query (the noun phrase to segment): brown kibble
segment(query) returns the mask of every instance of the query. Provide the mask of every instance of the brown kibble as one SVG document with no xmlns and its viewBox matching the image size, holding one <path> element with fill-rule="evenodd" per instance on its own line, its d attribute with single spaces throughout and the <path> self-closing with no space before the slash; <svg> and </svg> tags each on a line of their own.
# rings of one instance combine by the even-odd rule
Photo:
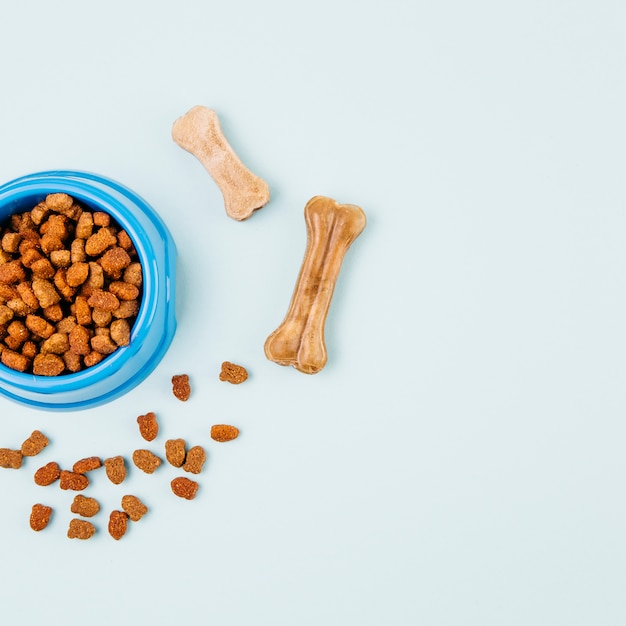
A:
<svg viewBox="0 0 626 626">
<path fill-rule="evenodd" d="M 121 539 L 125 534 L 127 530 L 128 516 L 126 512 L 125 512 L 115 510 L 111 512 L 108 525 L 108 533 L 116 540 Z"/>
<path fill-rule="evenodd" d="M 79 372 L 82 368 L 82 363 L 81 356 L 69 350 L 63 354 L 63 359 L 67 370 L 73 373 Z"/>
<path fill-rule="evenodd" d="M 40 241 L 40 245 L 43 252 L 48 256 L 52 251 L 64 249 L 64 245 L 62 241 L 59 237 L 50 234 L 46 234 L 41 237 Z"/>
<path fill-rule="evenodd" d="M 8 335 L 16 340 L 18 346 L 22 344 L 29 339 L 30 333 L 23 322 L 17 320 L 12 322 L 8 325 L 7 330 Z"/>
<path fill-rule="evenodd" d="M 50 209 L 62 213 L 68 210 L 72 207 L 73 203 L 73 199 L 68 194 L 62 193 L 55 193 L 51 194 L 48 194 L 45 200 L 45 205 Z"/>
<path fill-rule="evenodd" d="M 34 483 L 40 486 L 48 486 L 50 485 L 60 478 L 60 474 L 61 470 L 57 462 L 50 462 L 37 470 L 34 475 Z"/>
<path fill-rule="evenodd" d="M 73 519 L 70 522 L 67 534 L 68 538 L 84 540 L 90 539 L 95 533 L 95 528 L 93 524 L 87 520 Z"/>
<path fill-rule="evenodd" d="M 84 458 L 74 463 L 73 468 L 73 472 L 80 474 L 83 474 L 87 472 L 92 471 L 102 466 L 102 462 L 100 458 L 96 456 L 92 456 L 90 457 Z"/>
<path fill-rule="evenodd" d="M 45 279 L 49 279 L 54 277 L 55 273 L 55 269 L 54 267 L 48 258 L 42 258 L 37 260 L 31 264 L 30 268 L 34 277 Z"/>
<path fill-rule="evenodd" d="M 1 244 L 2 250 L 9 253 L 14 253 L 18 252 L 20 243 L 22 238 L 19 233 L 12 232 L 8 232 L 2 236 Z"/>
<path fill-rule="evenodd" d="M 54 333 L 41 344 L 41 353 L 45 354 L 52 353 L 50 354 L 62 355 L 67 352 L 68 352 L 70 347 L 68 335 L 64 333 Z"/>
<path fill-rule="evenodd" d="M 55 274 L 54 279 L 54 285 L 58 291 L 58 292 L 66 301 L 71 302 L 76 294 L 76 289 L 69 286 L 66 279 L 67 274 L 67 270 L 64 268 L 58 268 Z M 60 301 L 60 295 L 59 298 Z"/>
<path fill-rule="evenodd" d="M 199 486 L 198 483 L 185 477 L 177 477 L 171 481 L 171 488 L 174 494 L 179 497 L 184 499 L 191 500 L 195 498 Z"/>
<path fill-rule="evenodd" d="M 116 456 L 104 460 L 105 469 L 107 476 L 111 482 L 117 485 L 122 483 L 126 477 L 126 470 L 124 458 L 121 456 Z"/>
<path fill-rule="evenodd" d="M 183 466 L 183 470 L 195 474 L 199 474 L 202 470 L 204 464 L 206 460 L 206 453 L 203 447 L 199 446 L 193 446 L 187 453 L 186 460 Z"/>
<path fill-rule="evenodd" d="M 161 459 L 150 451 L 144 449 L 134 450 L 132 458 L 134 463 L 141 471 L 151 475 L 161 464 Z"/>
<path fill-rule="evenodd" d="M 103 269 L 105 274 L 115 279 L 119 279 L 122 275 L 124 270 L 130 265 L 131 261 L 129 254 L 121 247 L 116 246 L 104 252 L 99 262 Z"/>
<path fill-rule="evenodd" d="M 89 480 L 85 475 L 65 470 L 61 470 L 60 475 L 60 488 L 64 490 L 83 491 L 89 484 Z"/>
<path fill-rule="evenodd" d="M 70 249 L 70 259 L 71 263 L 81 263 L 87 261 L 87 255 L 85 251 L 85 240 L 78 238 L 71 242 Z"/>
<path fill-rule="evenodd" d="M 103 360 L 105 355 L 95 351 L 92 351 L 84 357 L 83 361 L 86 367 L 93 367 L 99 363 Z"/>
<path fill-rule="evenodd" d="M 41 376 L 56 376 L 61 374 L 65 369 L 65 364 L 62 358 L 55 354 L 50 353 L 46 354 L 40 353 L 35 356 L 33 362 L 33 374 Z"/>
<path fill-rule="evenodd" d="M 124 272 L 123 277 L 124 282 L 131 284 L 139 288 L 141 287 L 143 282 L 143 278 L 141 264 L 138 262 L 133 262 L 126 268 Z"/>
<path fill-rule="evenodd" d="M 57 303 L 61 300 L 61 297 L 56 290 L 54 285 L 47 280 L 39 278 L 34 278 L 32 282 L 32 289 L 39 302 L 40 307 L 44 309 Z M 62 270 L 58 269 L 57 274 Z"/>
<path fill-rule="evenodd" d="M 30 364 L 30 360 L 25 356 L 5 347 L 0 354 L 0 360 L 2 364 L 11 369 L 21 372 L 25 372 Z"/>
<path fill-rule="evenodd" d="M 26 304 L 21 298 L 16 298 L 11 300 L 7 301 L 6 306 L 12 310 L 15 316 L 24 317 L 29 314 L 33 313 L 33 309 Z"/>
<path fill-rule="evenodd" d="M 243 367 L 227 361 L 222 363 L 219 379 L 233 384 L 239 384 L 247 380 L 248 376 L 247 370 Z"/>
<path fill-rule="evenodd" d="M 17 289 L 13 286 L 0 283 L 0 302 L 5 302 L 9 300 L 13 299 L 19 296 Z"/>
<path fill-rule="evenodd" d="M 117 234 L 117 238 L 118 246 L 122 248 L 128 252 L 132 251 L 133 247 L 134 247 L 131 238 L 125 230 L 120 230 Z"/>
<path fill-rule="evenodd" d="M 185 461 L 186 455 L 186 443 L 184 439 L 166 440 L 165 446 L 166 458 L 169 463 L 175 467 L 181 467 Z"/>
<path fill-rule="evenodd" d="M 129 345 L 130 341 L 131 329 L 130 325 L 126 319 L 117 319 L 110 324 L 110 335 L 112 340 L 120 347 Z"/>
<path fill-rule="evenodd" d="M 62 267 L 67 269 L 71 263 L 71 254 L 70 250 L 62 249 L 64 250 L 57 250 L 51 251 L 49 257 L 52 265 L 58 268 Z"/>
<path fill-rule="evenodd" d="M 36 356 L 37 352 L 37 347 L 35 343 L 31 341 L 26 341 L 23 345 L 21 352 L 23 356 L 27 358 L 29 362 Z"/>
<path fill-rule="evenodd" d="M 88 330 L 82 326 L 76 325 L 70 332 L 68 338 L 69 338 L 70 350 L 76 354 L 81 355 L 87 355 L 91 352 L 90 341 L 90 334 Z"/>
<path fill-rule="evenodd" d="M 48 524 L 53 511 L 52 507 L 40 504 L 33 505 L 30 517 L 30 526 L 32 530 L 38 532 L 46 528 Z"/>
<path fill-rule="evenodd" d="M 20 450 L 14 450 L 6 448 L 0 448 L 0 467 L 8 469 L 19 469 L 22 464 L 22 454 Z"/>
<path fill-rule="evenodd" d="M 92 213 L 87 211 L 83 211 L 78 220 L 76 225 L 75 232 L 76 237 L 82 239 L 86 240 L 92 235 L 94 223 L 93 217 Z"/>
<path fill-rule="evenodd" d="M 147 414 L 138 416 L 137 421 L 141 436 L 147 441 L 153 441 L 158 434 L 159 429 L 157 420 L 154 412 L 148 412 Z"/>
<path fill-rule="evenodd" d="M 71 512 L 84 517 L 94 517 L 100 510 L 100 503 L 94 498 L 77 494 L 74 499 L 71 506 Z"/>
<path fill-rule="evenodd" d="M 32 457 L 38 455 L 49 443 L 48 438 L 38 430 L 34 430 L 30 436 L 22 443 L 21 449 L 21 453 L 23 456 Z"/>
<path fill-rule="evenodd" d="M 75 262 L 67 270 L 66 276 L 67 284 L 72 287 L 76 287 L 81 285 L 87 280 L 89 273 L 89 264 L 84 262 Z"/>
<path fill-rule="evenodd" d="M 107 227 L 103 227 L 93 234 L 86 240 L 85 249 L 86 254 L 92 257 L 99 256 L 109 248 L 117 244 L 117 239 Z"/>
<path fill-rule="evenodd" d="M 29 331 L 35 335 L 42 338 L 47 339 L 54 333 L 55 329 L 53 325 L 43 318 L 35 315 L 30 314 L 26 316 L 25 324 Z"/>
<path fill-rule="evenodd" d="M 95 211 L 93 214 L 93 222 L 95 226 L 102 227 L 108 227 L 110 224 L 110 217 L 108 213 L 100 211 Z"/>
<path fill-rule="evenodd" d="M 42 310 L 44 316 L 48 321 L 57 323 L 61 321 L 64 317 L 64 313 L 62 308 L 59 304 L 55 304 Z"/>
<path fill-rule="evenodd" d="M 131 300 L 129 301 L 121 301 L 118 308 L 112 311 L 113 317 L 120 319 L 127 319 L 136 316 L 139 310 L 139 300 Z"/>
<path fill-rule="evenodd" d="M 225 425 L 213 425 L 211 428 L 211 438 L 219 442 L 227 442 L 233 440 L 238 437 L 239 433 L 239 429 L 233 426 L 229 425 Z"/>
<path fill-rule="evenodd" d="M 139 498 L 133 495 L 125 495 L 122 499 L 121 503 L 123 511 L 127 514 L 131 521 L 136 522 L 140 520 L 148 511 L 148 509 Z"/>
<path fill-rule="evenodd" d="M 19 296 L 27 306 L 34 310 L 40 306 L 39 301 L 34 292 L 30 283 L 26 282 L 22 282 L 16 286 L 16 290 Z"/>
<path fill-rule="evenodd" d="M 190 398 L 191 389 L 189 381 L 189 377 L 186 373 L 181 375 L 174 375 L 172 378 L 172 388 L 174 396 L 178 399 L 182 401 L 186 401 Z"/>
<path fill-rule="evenodd" d="M 72 316 L 65 317 L 56 324 L 56 331 L 62 333 L 69 334 L 77 325 L 76 319 Z"/>
<path fill-rule="evenodd" d="M 94 324 L 98 327 L 102 328 L 107 327 L 111 325 L 112 315 L 111 311 L 104 311 L 100 309 L 92 309 L 92 319 Z"/>
<path fill-rule="evenodd" d="M 25 280 L 26 274 L 24 267 L 20 261 L 14 260 L 0 265 L 0 283 L 9 284 L 14 284 Z"/>
<path fill-rule="evenodd" d="M 139 294 L 139 288 L 132 284 L 121 281 L 113 282 L 109 285 L 110 292 L 114 294 L 119 300 L 134 300 L 138 298 Z"/>
<path fill-rule="evenodd" d="M 99 334 L 91 338 L 91 344 L 92 350 L 102 355 L 108 355 L 113 353 L 119 346 L 113 342 L 108 334 L 107 335 Z"/>
<path fill-rule="evenodd" d="M 87 299 L 83 296 L 77 296 L 74 302 L 73 312 L 75 316 L 77 323 L 82 326 L 89 326 L 92 322 L 92 310 L 90 305 Z"/>
<path fill-rule="evenodd" d="M 91 307 L 100 309 L 106 311 L 114 311 L 121 305 L 118 299 L 113 293 L 99 289 L 95 289 L 87 301 Z"/>
<path fill-rule="evenodd" d="M 0 324 L 5 324 L 11 320 L 14 316 L 14 311 L 9 307 L 5 305 L 0 305 Z"/>
</svg>

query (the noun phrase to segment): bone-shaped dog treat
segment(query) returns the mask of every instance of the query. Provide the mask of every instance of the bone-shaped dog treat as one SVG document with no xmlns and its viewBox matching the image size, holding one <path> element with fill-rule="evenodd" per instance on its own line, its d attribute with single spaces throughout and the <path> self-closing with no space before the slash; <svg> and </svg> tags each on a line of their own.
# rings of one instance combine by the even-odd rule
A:
<svg viewBox="0 0 626 626">
<path fill-rule="evenodd" d="M 326 365 L 327 353 L 324 338 L 324 325 L 341 265 L 347 249 L 363 230 L 366 224 L 365 214 L 359 206 L 338 203 L 331 198 L 316 196 L 307 203 L 304 211 L 308 237 L 305 255 L 287 314 L 283 322 L 265 341 L 265 353 L 268 359 L 282 365 L 291 365 L 302 373 L 313 374 L 318 372 Z"/>
<path fill-rule="evenodd" d="M 196 106 L 175 121 L 172 128 L 172 137 L 177 144 L 195 156 L 200 161 L 219 187 L 223 195 L 227 215 L 236 220 L 242 221 L 250 217 L 254 211 L 263 207 L 269 202 L 270 196 L 267 183 L 247 169 L 235 153 L 224 136 L 216 113 L 211 109 L 201 106 Z"/>
</svg>

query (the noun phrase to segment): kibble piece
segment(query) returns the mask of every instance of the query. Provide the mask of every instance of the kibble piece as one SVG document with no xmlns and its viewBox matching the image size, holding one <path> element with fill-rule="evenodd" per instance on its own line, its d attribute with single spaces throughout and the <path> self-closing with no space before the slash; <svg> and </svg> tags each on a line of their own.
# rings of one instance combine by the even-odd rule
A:
<svg viewBox="0 0 626 626">
<path fill-rule="evenodd" d="M 92 213 L 87 211 L 83 211 L 78 220 L 76 226 L 75 233 L 76 237 L 83 239 L 88 239 L 92 234 L 94 223 L 93 217 Z"/>
<path fill-rule="evenodd" d="M 22 455 L 25 456 L 32 457 L 38 455 L 49 443 L 48 438 L 38 430 L 34 430 L 30 436 L 22 443 L 21 450 Z"/>
<path fill-rule="evenodd" d="M 122 508 L 129 517 L 131 521 L 136 522 L 140 520 L 148 511 L 148 509 L 139 498 L 133 495 L 124 495 L 121 502 Z"/>
<path fill-rule="evenodd" d="M 71 242 L 70 249 L 70 257 L 71 263 L 81 263 L 87 261 L 87 255 L 85 251 L 85 239 L 78 238 Z"/>
<path fill-rule="evenodd" d="M 33 362 L 33 374 L 43 376 L 56 376 L 62 373 L 65 369 L 65 364 L 62 358 L 56 354 L 49 353 L 47 354 L 40 353 L 35 356 Z"/>
<path fill-rule="evenodd" d="M 151 475 L 161 464 L 161 459 L 150 451 L 145 449 L 140 449 L 133 452 L 133 461 L 136 466 L 144 472 Z"/>
<path fill-rule="evenodd" d="M 50 354 L 62 355 L 67 352 L 68 352 L 70 347 L 68 335 L 65 333 L 57 333 L 59 332 L 53 334 L 41 344 L 41 353 L 44 354 L 52 353 Z"/>
<path fill-rule="evenodd" d="M 127 300 L 134 300 L 138 298 L 139 294 L 139 288 L 131 284 L 121 281 L 117 281 L 110 283 L 109 288 L 110 292 L 114 294 L 118 299 L 122 301 Z"/>
<path fill-rule="evenodd" d="M 34 310 L 39 306 L 39 301 L 36 296 L 32 288 L 32 284 L 28 282 L 21 282 L 16 286 L 16 290 L 18 295 L 27 306 Z"/>
<path fill-rule="evenodd" d="M 64 315 L 63 309 L 58 303 L 47 308 L 43 309 L 43 314 L 45 318 L 49 321 L 58 323 L 63 319 Z"/>
<path fill-rule="evenodd" d="M 0 360 L 5 366 L 20 372 L 25 372 L 31 361 L 25 356 L 6 347 L 0 354 Z"/>
<path fill-rule="evenodd" d="M 73 472 L 80 474 L 83 474 L 89 471 L 92 471 L 102 466 L 102 462 L 100 458 L 96 456 L 92 456 L 90 457 L 84 458 L 74 463 L 73 468 Z"/>
<path fill-rule="evenodd" d="M 85 540 L 90 539 L 95 533 L 95 528 L 93 524 L 87 520 L 73 519 L 70 522 L 67 534 L 68 538 L 72 539 L 77 538 L 75 539 Z"/>
<path fill-rule="evenodd" d="M 104 460 L 105 469 L 107 476 L 111 482 L 117 485 L 122 483 L 126 477 L 126 470 L 124 458 L 121 456 L 116 456 Z"/>
<path fill-rule="evenodd" d="M 46 195 L 45 204 L 49 209 L 62 213 L 69 210 L 73 206 L 73 201 L 72 197 L 64 193 L 60 192 Z"/>
<path fill-rule="evenodd" d="M 123 279 L 125 283 L 131 284 L 139 288 L 142 286 L 143 279 L 142 272 L 141 264 L 138 262 L 133 262 L 126 268 L 123 275 Z"/>
<path fill-rule="evenodd" d="M 81 356 L 69 350 L 63 354 L 63 358 L 65 365 L 66 369 L 71 372 L 76 373 L 82 369 L 82 363 Z"/>
<path fill-rule="evenodd" d="M 69 337 L 70 350 L 76 354 L 81 355 L 87 355 L 91 352 L 90 341 L 90 333 L 84 326 L 76 325 L 69 333 L 68 339 Z"/>
<path fill-rule="evenodd" d="M 48 258 L 42 258 L 33 262 L 30 267 L 33 275 L 38 278 L 47 279 L 53 278 L 55 274 L 55 269 L 54 267 Z"/>
<path fill-rule="evenodd" d="M 21 236 L 19 233 L 11 232 L 7 232 L 2 238 L 1 242 L 2 250 L 9 253 L 15 253 L 18 251 L 21 240 Z"/>
<path fill-rule="evenodd" d="M 202 470 L 204 464 L 206 460 L 206 453 L 203 447 L 199 446 L 193 446 L 187 453 L 185 462 L 183 466 L 183 470 L 194 474 L 199 474 Z"/>
<path fill-rule="evenodd" d="M 30 314 L 26 316 L 25 324 L 29 331 L 35 335 L 44 339 L 46 339 L 54 333 L 55 327 L 42 317 Z"/>
<path fill-rule="evenodd" d="M 131 317 L 136 316 L 139 310 L 139 300 L 131 300 L 129 301 L 121 301 L 118 308 L 112 311 L 113 316 L 118 319 L 127 319 Z"/>
<path fill-rule="evenodd" d="M 22 464 L 22 454 L 20 450 L 14 450 L 6 448 L 0 448 L 0 467 L 8 469 L 19 469 Z"/>
<path fill-rule="evenodd" d="M 130 325 L 126 319 L 117 319 L 110 324 L 110 338 L 119 346 L 125 346 L 129 345 L 130 341 L 131 329 Z"/>
<path fill-rule="evenodd" d="M 231 425 L 219 424 L 221 425 L 213 425 L 211 428 L 211 438 L 219 442 L 227 442 L 233 440 L 238 437 L 239 433 L 239 429 Z"/>
<path fill-rule="evenodd" d="M 71 506 L 71 512 L 84 517 L 94 517 L 100 510 L 100 504 L 95 498 L 82 496 L 81 494 L 75 496 Z"/>
<path fill-rule="evenodd" d="M 32 289 L 39 302 L 40 307 L 44 309 L 59 302 L 61 298 L 54 285 L 47 280 L 39 278 L 34 278 L 32 281 Z M 60 272 L 60 268 L 55 276 Z"/>
<path fill-rule="evenodd" d="M 32 530 L 38 532 L 46 528 L 52 515 L 53 509 L 50 507 L 39 503 L 34 505 L 33 505 L 30 517 L 30 526 Z"/>
<path fill-rule="evenodd" d="M 14 316 L 14 311 L 9 307 L 5 305 L 0 305 L 0 324 L 5 324 L 11 320 Z"/>
<path fill-rule="evenodd" d="M 36 356 L 37 352 L 37 347 L 35 343 L 31 341 L 26 341 L 23 346 L 21 353 L 29 362 Z"/>
<path fill-rule="evenodd" d="M 20 261 L 14 260 L 0 265 L 0 283 L 9 284 L 13 284 L 24 281 L 26 277 L 25 269 Z"/>
<path fill-rule="evenodd" d="M 128 516 L 125 512 L 116 510 L 111 512 L 108 525 L 109 534 L 116 540 L 118 540 L 122 538 L 126 532 L 128 521 Z"/>
<path fill-rule="evenodd" d="M 158 434 L 159 429 L 157 420 L 154 412 L 148 412 L 147 414 L 138 416 L 137 421 L 141 436 L 147 441 L 153 441 Z"/>
<path fill-rule="evenodd" d="M 168 440 L 165 444 L 166 458 L 169 463 L 175 467 L 182 467 L 186 457 L 186 443 L 184 439 L 176 439 L 172 440 Z"/>
<path fill-rule="evenodd" d="M 174 375 L 172 378 L 172 389 L 174 396 L 178 399 L 182 401 L 186 401 L 190 398 L 191 389 L 189 381 L 189 377 L 186 373 L 181 375 Z"/>
<path fill-rule="evenodd" d="M 64 490 L 83 491 L 89 484 L 89 480 L 85 475 L 65 470 L 61 470 L 60 475 L 60 488 Z"/>
<path fill-rule="evenodd" d="M 243 367 L 227 361 L 222 363 L 219 379 L 233 384 L 239 384 L 247 380 L 248 376 L 247 370 Z"/>
<path fill-rule="evenodd" d="M 99 262 L 102 267 L 105 274 L 115 279 L 119 279 L 122 275 L 124 270 L 130 265 L 131 261 L 129 254 L 121 247 L 116 246 L 104 252 Z"/>
<path fill-rule="evenodd" d="M 92 351 L 84 357 L 83 361 L 86 367 L 92 367 L 100 362 L 104 359 L 104 355 L 96 351 Z"/>
<path fill-rule="evenodd" d="M 73 311 L 77 323 L 82 326 L 87 326 L 91 324 L 92 320 L 92 309 L 86 297 L 82 296 L 77 296 L 74 302 Z"/>
<path fill-rule="evenodd" d="M 108 227 L 110 224 L 110 216 L 108 213 L 101 211 L 97 211 L 93 213 L 93 222 L 96 226 L 103 227 Z"/>
<path fill-rule="evenodd" d="M 88 300 L 88 303 L 91 307 L 100 309 L 106 311 L 115 311 L 120 306 L 120 302 L 116 296 L 110 292 L 99 289 L 95 289 Z"/>
<path fill-rule="evenodd" d="M 171 489 L 176 496 L 189 500 L 191 500 L 195 498 L 199 486 L 197 482 L 191 480 L 185 477 L 177 477 L 171 481 Z"/>
<path fill-rule="evenodd" d="M 66 275 L 66 279 L 69 286 L 74 287 L 82 285 L 87 279 L 89 272 L 89 264 L 84 262 L 75 262 L 67 270 Z"/>
<path fill-rule="evenodd" d="M 93 234 L 86 240 L 85 249 L 86 254 L 92 257 L 99 256 L 109 248 L 117 244 L 117 239 L 107 227 L 103 227 Z"/>
<path fill-rule="evenodd" d="M 61 471 L 57 462 L 50 462 L 37 470 L 34 475 L 34 483 L 40 486 L 48 486 L 50 485 L 60 478 Z"/>
<path fill-rule="evenodd" d="M 98 334 L 92 338 L 90 343 L 92 350 L 102 355 L 107 355 L 111 354 L 118 348 L 117 344 L 113 342 L 108 334 Z"/>
<path fill-rule="evenodd" d="M 62 249 L 64 250 L 59 250 L 51 251 L 50 256 L 50 260 L 53 265 L 58 268 L 60 267 L 67 268 L 71 265 L 71 254 L 70 250 Z"/>
</svg>

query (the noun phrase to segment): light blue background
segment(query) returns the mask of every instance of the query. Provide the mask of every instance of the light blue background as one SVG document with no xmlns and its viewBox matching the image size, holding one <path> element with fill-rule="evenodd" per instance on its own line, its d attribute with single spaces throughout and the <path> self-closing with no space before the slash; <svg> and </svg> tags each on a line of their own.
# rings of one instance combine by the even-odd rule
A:
<svg viewBox="0 0 626 626">
<path fill-rule="evenodd" d="M 626 89 L 626 4 L 607 0 L 444 1 L 192 2 L 114 0 L 98 4 L 61 0 L 13 3 L 4 8 L 0 53 L 0 180 L 61 166 L 92 171 L 117 179 L 145 197 L 168 223 L 180 250 L 179 331 L 162 364 L 142 386 L 110 405 L 81 413 L 53 414 L 31 411 L 0 399 L 0 446 L 16 446 L 36 427 L 50 435 L 52 446 L 18 472 L 0 470 L 0 607 L 3 621 L 64 624 L 199 623 L 226 626 L 622 626 L 626 621 L 626 366 L 626 186 Z M 305 248 L 303 205 L 317 193 L 364 207 L 369 225 L 347 254 L 326 326 L 329 364 L 311 378 L 266 361 L 262 345 L 286 311 Z M 195 502 L 178 501 L 168 490 L 174 470 L 163 466 L 151 477 L 134 471 L 120 488 L 98 473 L 86 494 L 102 500 L 97 537 L 84 544 L 65 539 L 72 494 L 34 486 L 31 472 L 52 459 L 68 467 L 81 456 L 124 454 L 142 446 L 134 417 L 151 409 L 159 413 L 161 435 L 149 448 L 160 451 L 166 438 L 181 437 L 208 448 L 209 458 Z M 216 108 L 228 138 L 246 164 L 269 182 L 273 201 L 244 224 L 226 218 L 219 191 L 199 163 L 170 140 L 171 122 L 196 103 Z M 125 492 L 141 496 L 152 511 L 117 544 L 106 533 L 106 516 Z M 29 507 L 38 500 L 56 507 L 51 527 L 36 535 L 28 528 Z M 246 364 L 252 378 L 237 388 L 216 378 L 223 359 Z M 170 396 L 169 378 L 180 371 L 191 375 L 195 394 L 185 406 Z M 217 445 L 208 438 L 211 423 L 236 423 L 243 435 L 231 444 Z"/>
</svg>

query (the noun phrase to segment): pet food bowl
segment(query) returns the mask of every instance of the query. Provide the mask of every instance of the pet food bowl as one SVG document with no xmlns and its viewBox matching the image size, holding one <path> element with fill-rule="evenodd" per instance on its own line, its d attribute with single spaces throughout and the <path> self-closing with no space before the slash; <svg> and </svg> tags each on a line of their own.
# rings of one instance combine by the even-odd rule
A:
<svg viewBox="0 0 626 626">
<path fill-rule="evenodd" d="M 61 170 L 37 173 L 20 178 L 0 186 L 0 223 L 6 222 L 10 215 L 30 210 L 51 193 L 66 193 L 88 210 L 106 212 L 128 233 L 137 252 L 143 273 L 143 284 L 141 301 L 137 317 L 132 327 L 129 345 L 119 348 L 96 365 L 77 372 L 50 377 L 18 372 L 0 364 L 0 395 L 27 406 L 47 410 L 65 411 L 91 408 L 116 399 L 142 382 L 157 366 L 170 345 L 176 330 L 175 305 L 175 292 L 176 250 L 174 242 L 165 224 L 151 206 L 131 190 L 112 180 L 86 172 Z"/>
</svg>

